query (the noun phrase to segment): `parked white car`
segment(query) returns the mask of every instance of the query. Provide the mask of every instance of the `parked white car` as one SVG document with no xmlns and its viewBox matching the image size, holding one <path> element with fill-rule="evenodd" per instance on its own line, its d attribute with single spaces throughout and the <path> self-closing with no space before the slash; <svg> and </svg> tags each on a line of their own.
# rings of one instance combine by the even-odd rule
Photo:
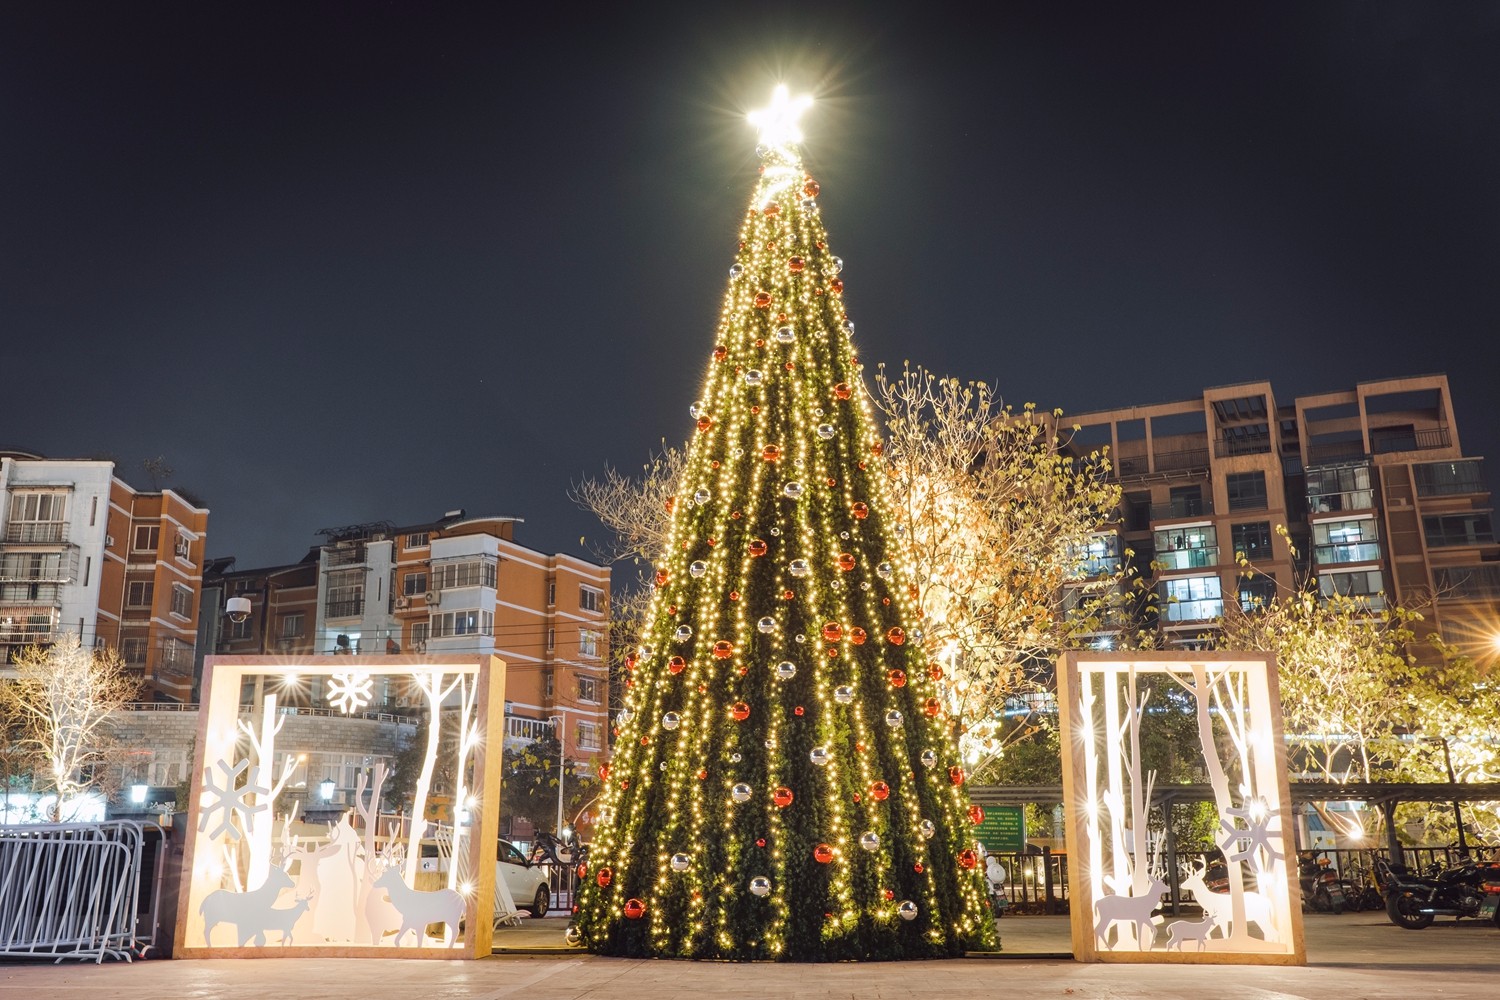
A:
<svg viewBox="0 0 1500 1000">
<path fill-rule="evenodd" d="M 495 874 L 497 884 L 503 880 L 517 908 L 537 917 L 546 916 L 550 905 L 549 871 L 546 867 L 533 863 L 508 841 L 500 840 L 497 844 L 497 856 Z M 423 841 L 420 872 L 446 874 L 449 861 L 440 856 L 438 845 L 431 841 Z M 500 907 L 498 891 L 496 905 L 498 914 Z M 423 888 L 419 880 L 418 888 Z"/>
<path fill-rule="evenodd" d="M 544 866 L 532 864 L 512 843 L 502 840 L 498 844 L 496 871 L 497 884 L 502 878 L 518 909 L 529 911 L 533 917 L 545 917 L 549 908 L 550 898 L 548 870 Z"/>
</svg>

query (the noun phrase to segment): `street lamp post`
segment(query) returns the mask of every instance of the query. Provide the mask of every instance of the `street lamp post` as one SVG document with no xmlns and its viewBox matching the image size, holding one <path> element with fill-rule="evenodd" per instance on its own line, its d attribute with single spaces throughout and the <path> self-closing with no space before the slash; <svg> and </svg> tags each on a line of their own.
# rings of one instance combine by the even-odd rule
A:
<svg viewBox="0 0 1500 1000">
<path fill-rule="evenodd" d="M 559 751 L 558 772 L 558 796 L 555 831 L 557 838 L 561 841 L 564 821 L 564 794 L 565 760 L 564 745 L 566 721 L 566 708 L 559 709 L 560 714 L 551 716 L 549 720 L 553 723 Z"/>
</svg>

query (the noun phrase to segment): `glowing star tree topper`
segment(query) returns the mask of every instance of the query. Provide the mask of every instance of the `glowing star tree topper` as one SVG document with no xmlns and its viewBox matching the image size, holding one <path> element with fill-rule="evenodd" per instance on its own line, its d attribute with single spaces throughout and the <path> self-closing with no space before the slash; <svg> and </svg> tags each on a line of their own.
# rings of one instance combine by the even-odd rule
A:
<svg viewBox="0 0 1500 1000">
<path fill-rule="evenodd" d="M 994 946 L 994 924 L 978 859 L 962 764 L 939 694 L 940 666 L 926 661 L 913 578 L 901 563 L 885 484 L 889 476 L 844 303 L 843 262 L 831 254 L 818 208 L 819 184 L 804 172 L 795 148 L 797 116 L 806 105 L 780 88 L 770 108 L 751 119 L 761 129 L 761 169 L 729 264 L 729 284 L 701 392 L 689 409 L 692 430 L 676 492 L 664 505 L 672 514 L 638 648 L 627 660 L 625 709 L 617 715 L 612 762 L 599 773 L 606 786 L 570 939 L 602 954 L 706 959 L 820 961 L 940 957 Z"/>
<path fill-rule="evenodd" d="M 790 97 L 789 90 L 785 85 L 778 85 L 773 92 L 771 104 L 766 108 L 750 112 L 748 120 L 759 129 L 759 138 L 762 145 L 775 148 L 782 148 L 801 142 L 803 138 L 799 123 L 800 116 L 812 105 L 812 97 L 805 94 L 794 99 Z"/>
</svg>

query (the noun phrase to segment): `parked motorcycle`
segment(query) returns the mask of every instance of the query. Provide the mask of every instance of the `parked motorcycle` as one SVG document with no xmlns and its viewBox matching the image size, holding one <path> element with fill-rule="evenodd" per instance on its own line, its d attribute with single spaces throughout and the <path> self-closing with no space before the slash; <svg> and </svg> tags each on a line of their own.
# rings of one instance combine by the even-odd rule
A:
<svg viewBox="0 0 1500 1000">
<path fill-rule="evenodd" d="M 1489 893 L 1485 890 L 1500 881 L 1500 865 L 1478 865 L 1470 859 L 1444 870 L 1420 874 L 1413 873 L 1403 865 L 1389 863 L 1386 884 L 1386 908 L 1389 919 L 1399 927 L 1416 930 L 1428 927 L 1438 915 L 1453 916 L 1459 919 L 1479 917 Z"/>
<path fill-rule="evenodd" d="M 1314 857 L 1312 852 L 1302 852 L 1298 858 L 1298 871 L 1304 907 L 1317 912 L 1342 913 L 1345 907 L 1346 896 L 1343 885 L 1328 857 Z"/>
</svg>

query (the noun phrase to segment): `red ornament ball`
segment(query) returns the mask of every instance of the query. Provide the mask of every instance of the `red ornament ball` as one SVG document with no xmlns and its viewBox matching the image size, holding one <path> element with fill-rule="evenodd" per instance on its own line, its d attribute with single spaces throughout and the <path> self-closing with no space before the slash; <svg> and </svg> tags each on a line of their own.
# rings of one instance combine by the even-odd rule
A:
<svg viewBox="0 0 1500 1000">
<path fill-rule="evenodd" d="M 907 676 L 904 670 L 899 668 L 895 668 L 888 671 L 888 679 L 891 685 L 898 688 L 906 686 L 907 681 Z"/>
<path fill-rule="evenodd" d="M 770 294 L 765 292 L 756 293 L 754 300 L 755 307 L 763 309 L 769 308 L 772 298 Z"/>
<path fill-rule="evenodd" d="M 954 765 L 949 768 L 950 781 L 954 786 L 959 786 L 963 784 L 965 779 L 965 774 L 961 766 Z"/>
<path fill-rule="evenodd" d="M 706 769 L 700 769 L 696 774 L 697 780 L 705 780 L 707 776 L 707 773 Z"/>
<path fill-rule="evenodd" d="M 867 640 L 867 634 L 865 630 L 858 627 L 853 627 L 850 632 L 850 640 L 856 645 L 863 645 Z"/>
<path fill-rule="evenodd" d="M 913 866 L 913 871 L 919 874 L 923 872 L 925 867 L 920 863 L 915 863 Z"/>
<path fill-rule="evenodd" d="M 679 674 L 685 669 L 685 659 L 681 656 L 673 656 L 668 662 L 668 669 L 671 674 Z"/>
<path fill-rule="evenodd" d="M 716 361 L 723 361 L 727 356 L 727 348 L 722 345 L 717 345 L 713 352 L 713 356 Z"/>
<path fill-rule="evenodd" d="M 587 863 L 581 863 L 577 865 L 576 870 L 577 878 L 581 881 L 587 878 Z"/>
<path fill-rule="evenodd" d="M 877 801 L 885 801 L 890 796 L 890 787 L 885 781 L 876 781 L 871 787 L 871 793 Z"/>
<path fill-rule="evenodd" d="M 750 706 L 746 703 L 742 701 L 734 703 L 731 709 L 731 714 L 734 719 L 741 722 L 749 718 L 751 711 Z"/>
<path fill-rule="evenodd" d="M 898 626 L 894 626 L 888 630 L 886 638 L 893 645 L 899 646 L 905 643 L 905 630 Z"/>
<path fill-rule="evenodd" d="M 782 450 L 778 445 L 772 444 L 764 447 L 762 454 L 763 460 L 767 462 L 777 462 L 782 456 Z"/>
<path fill-rule="evenodd" d="M 610 772 L 610 766 L 606 764 L 600 766 L 598 770 L 598 775 L 600 780 L 603 781 L 608 779 Z"/>
<path fill-rule="evenodd" d="M 843 572 L 848 572 L 854 570 L 856 563 L 856 558 L 850 553 L 846 552 L 840 554 L 837 561 L 838 568 Z"/>
<path fill-rule="evenodd" d="M 791 789 L 785 786 L 779 786 L 773 792 L 772 796 L 773 804 L 780 808 L 784 808 L 790 805 L 794 799 L 794 795 Z"/>
<path fill-rule="evenodd" d="M 833 849 L 827 843 L 820 843 L 813 849 L 813 854 L 814 860 L 821 864 L 828 864 L 833 860 L 834 856 Z"/>
<path fill-rule="evenodd" d="M 841 279 L 835 278 L 829 285 L 829 289 L 836 294 L 841 294 L 844 289 L 844 284 Z"/>
<path fill-rule="evenodd" d="M 773 202 L 764 207 L 763 211 L 766 216 L 775 216 L 779 214 L 780 210 L 779 205 Z"/>
<path fill-rule="evenodd" d="M 740 598 L 740 593 L 736 590 L 732 590 L 729 594 L 729 599 L 732 601 L 738 601 Z"/>
<path fill-rule="evenodd" d="M 793 256 L 788 261 L 788 266 L 791 273 L 799 273 L 803 271 L 805 267 L 805 259 L 799 256 Z"/>
<path fill-rule="evenodd" d="M 941 679 L 943 675 L 943 669 L 940 665 L 934 664 L 929 667 L 928 673 L 931 679 L 935 681 Z"/>
<path fill-rule="evenodd" d="M 802 717 L 805 713 L 804 707 L 799 705 L 794 708 L 794 715 L 798 717 Z"/>
<path fill-rule="evenodd" d="M 764 540 L 758 539 L 754 539 L 749 542 L 748 547 L 749 554 L 753 557 L 762 557 L 768 552 L 768 545 Z"/>
<path fill-rule="evenodd" d="M 924 706 L 924 712 L 930 717 L 936 718 L 939 714 L 941 710 L 941 705 L 938 699 L 934 697 L 926 699 Z"/>
<path fill-rule="evenodd" d="M 959 865 L 965 869 L 974 869 L 977 864 L 977 853 L 972 849 L 964 849 L 958 855 Z"/>
<path fill-rule="evenodd" d="M 878 441 L 872 445 L 870 449 L 871 454 L 877 457 L 883 456 L 883 443 Z"/>
<path fill-rule="evenodd" d="M 624 905 L 623 911 L 626 918 L 634 920 L 641 919 L 644 915 L 646 911 L 646 904 L 638 898 L 630 898 Z"/>
<path fill-rule="evenodd" d="M 894 899 L 895 897 L 894 891 L 890 889 L 886 889 L 884 892 L 884 898 L 889 901 Z"/>
<path fill-rule="evenodd" d="M 838 642 L 842 638 L 843 632 L 841 625 L 836 622 L 827 622 L 822 629 L 822 636 L 826 641 L 831 643 Z"/>
<path fill-rule="evenodd" d="M 699 418 L 696 423 L 697 429 L 701 432 L 707 432 L 712 426 L 713 422 L 711 418 L 705 416 Z"/>
<path fill-rule="evenodd" d="M 627 670 L 633 671 L 637 662 L 637 658 L 634 652 L 626 655 L 624 662 Z"/>
<path fill-rule="evenodd" d="M 795 599 L 795 593 L 790 590 L 785 590 L 782 595 L 782 598 L 787 601 L 791 601 Z"/>
<path fill-rule="evenodd" d="M 802 189 L 805 197 L 817 197 L 820 191 L 820 187 L 817 181 L 809 177 L 806 181 Z"/>
<path fill-rule="evenodd" d="M 658 570 L 655 574 L 655 582 L 657 587 L 661 587 L 665 585 L 669 578 L 669 573 L 665 570 Z"/>
<path fill-rule="evenodd" d="M 712 648 L 713 656 L 719 659 L 726 659 L 731 657 L 734 652 L 734 647 L 733 643 L 727 640 L 720 640 L 715 642 Z"/>
<path fill-rule="evenodd" d="M 840 382 L 835 385 L 833 392 L 836 399 L 843 400 L 847 400 L 851 398 L 852 394 L 852 389 L 846 382 Z"/>
<path fill-rule="evenodd" d="M 835 645 L 829 645 L 826 650 L 827 655 L 830 657 L 838 657 L 838 647 Z"/>
<path fill-rule="evenodd" d="M 669 496 L 664 503 L 665 509 L 668 513 L 672 513 L 675 509 L 675 496 Z"/>
<path fill-rule="evenodd" d="M 767 842 L 765 838 L 757 838 L 756 843 L 757 848 L 764 848 Z"/>
<path fill-rule="evenodd" d="M 985 813 L 982 806 L 973 803 L 968 810 L 968 817 L 973 825 L 978 825 L 983 823 L 985 817 Z"/>
<path fill-rule="evenodd" d="M 612 870 L 607 867 L 602 867 L 596 874 L 596 882 L 599 887 L 606 888 L 610 886 L 613 876 Z"/>
<path fill-rule="evenodd" d="M 851 505 L 851 512 L 856 519 L 862 520 L 868 518 L 869 509 L 867 504 L 863 502 L 856 502 Z"/>
</svg>

